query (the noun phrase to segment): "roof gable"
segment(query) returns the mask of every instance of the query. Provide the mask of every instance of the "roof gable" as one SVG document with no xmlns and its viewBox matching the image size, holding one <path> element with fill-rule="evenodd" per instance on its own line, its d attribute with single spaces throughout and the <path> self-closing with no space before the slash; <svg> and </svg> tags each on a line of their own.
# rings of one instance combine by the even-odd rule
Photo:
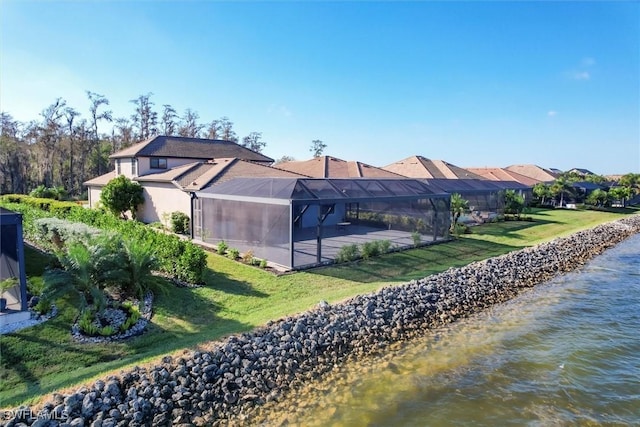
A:
<svg viewBox="0 0 640 427">
<path fill-rule="evenodd" d="M 278 168 L 315 178 L 402 178 L 398 174 L 357 161 L 347 161 L 330 156 L 321 156 L 305 161 L 292 161 L 277 164 Z"/>
<path fill-rule="evenodd" d="M 412 156 L 383 167 L 382 169 L 393 172 L 400 175 L 413 178 L 459 179 L 483 179 L 482 177 L 470 171 L 442 160 L 434 160 L 426 158 L 422 156 Z"/>
<path fill-rule="evenodd" d="M 493 181 L 515 181 L 528 186 L 533 186 L 541 181 L 535 179 L 506 169 L 495 167 L 493 168 L 487 167 L 485 168 L 465 168 L 468 170 L 476 174 L 481 176 L 485 179 Z"/>
<path fill-rule="evenodd" d="M 522 165 L 512 165 L 505 168 L 508 170 L 513 171 L 518 173 L 535 179 L 542 182 L 549 182 L 554 181 L 558 176 L 549 170 L 536 165 L 530 164 L 524 164 Z"/>
</svg>

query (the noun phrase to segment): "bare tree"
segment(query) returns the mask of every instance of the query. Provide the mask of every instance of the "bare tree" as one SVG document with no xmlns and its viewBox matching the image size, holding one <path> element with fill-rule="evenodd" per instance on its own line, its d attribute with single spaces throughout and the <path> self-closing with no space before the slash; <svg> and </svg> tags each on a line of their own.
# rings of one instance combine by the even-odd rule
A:
<svg viewBox="0 0 640 427">
<path fill-rule="evenodd" d="M 161 130 L 162 135 L 169 136 L 174 136 L 176 133 L 177 125 L 176 120 L 178 117 L 176 110 L 169 104 L 165 104 L 163 107 L 163 111 L 161 123 Z"/>
<path fill-rule="evenodd" d="M 218 139 L 221 137 L 222 129 L 221 125 L 219 120 L 214 120 L 208 125 L 207 130 L 206 138 L 210 139 Z"/>
<path fill-rule="evenodd" d="M 131 117 L 134 128 L 136 128 L 137 132 L 134 136 L 139 140 L 145 140 L 157 133 L 157 113 L 152 110 L 154 103 L 149 99 L 153 94 L 149 93 L 145 95 L 141 95 L 136 99 L 129 101 L 137 106 L 135 112 Z"/>
<path fill-rule="evenodd" d="M 63 126 L 60 120 L 63 118 L 66 101 L 61 98 L 57 98 L 55 102 L 40 113 L 43 118 L 43 122 L 35 128 L 31 128 L 31 132 L 36 134 L 37 146 L 40 148 L 37 150 L 38 162 L 38 167 L 41 171 L 41 176 L 43 184 L 47 187 L 53 186 L 54 178 L 54 165 L 56 165 L 55 159 L 60 152 L 56 149 L 60 141 L 63 130 Z"/>
<path fill-rule="evenodd" d="M 178 130 L 178 134 L 183 137 L 187 137 L 196 138 L 199 136 L 200 132 L 204 126 L 198 123 L 199 116 L 198 113 L 188 108 L 182 118 L 182 122 Z"/>
<path fill-rule="evenodd" d="M 90 91 L 86 91 L 88 97 L 90 101 L 90 108 L 92 135 L 91 145 L 95 152 L 97 174 L 100 175 L 104 172 L 102 167 L 105 162 L 101 158 L 101 154 L 100 139 L 98 131 L 98 122 L 102 120 L 109 122 L 112 122 L 112 111 L 110 110 L 99 112 L 98 111 L 101 107 L 109 105 L 108 99 L 102 95 Z"/>
<path fill-rule="evenodd" d="M 20 140 L 19 131 L 20 133 L 21 123 L 17 121 L 8 113 L 2 112 L 0 115 L 0 194 L 9 193 L 23 193 L 27 191 L 28 170 L 29 158 L 29 146 Z"/>
<path fill-rule="evenodd" d="M 256 152 L 261 153 L 265 146 L 267 142 L 261 141 L 262 133 L 258 132 L 251 132 L 249 135 L 244 137 L 242 145 L 243 146 L 251 150 Z"/>
<path fill-rule="evenodd" d="M 224 140 L 238 143 L 238 138 L 233 128 L 233 122 L 230 121 L 228 117 L 224 116 L 219 121 L 221 133 L 220 138 Z"/>
<path fill-rule="evenodd" d="M 277 164 L 293 161 L 295 161 L 295 158 L 291 156 L 285 155 L 282 156 L 282 157 L 274 162 L 274 165 L 279 165 Z"/>
<path fill-rule="evenodd" d="M 112 138 L 114 152 L 132 145 L 134 142 L 134 130 L 132 125 L 127 118 L 119 118 L 115 120 L 114 133 L 114 138 Z"/>
<path fill-rule="evenodd" d="M 64 111 L 64 115 L 66 120 L 67 129 L 68 151 L 68 172 L 66 189 L 69 194 L 75 194 L 75 183 L 74 176 L 75 172 L 73 160 L 76 155 L 75 150 L 75 137 L 76 135 L 74 123 L 76 117 L 80 115 L 80 113 L 71 107 L 67 107 Z"/>
<path fill-rule="evenodd" d="M 313 153 L 313 157 L 316 158 L 322 156 L 322 154 L 327 146 L 327 145 L 322 142 L 324 141 L 318 140 L 317 139 L 312 141 L 312 144 L 310 150 Z"/>
</svg>

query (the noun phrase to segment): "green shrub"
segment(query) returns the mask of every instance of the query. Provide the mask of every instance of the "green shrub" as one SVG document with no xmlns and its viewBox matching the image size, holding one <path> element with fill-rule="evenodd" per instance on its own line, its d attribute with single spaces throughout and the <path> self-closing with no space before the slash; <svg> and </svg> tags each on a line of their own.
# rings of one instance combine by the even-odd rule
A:
<svg viewBox="0 0 640 427">
<path fill-rule="evenodd" d="M 356 259 L 360 256 L 359 249 L 357 244 L 349 244 L 341 247 L 336 256 L 336 262 L 348 262 L 352 261 Z"/>
<path fill-rule="evenodd" d="M 112 325 L 108 325 L 99 329 L 99 334 L 103 336 L 110 336 L 114 335 L 117 331 Z"/>
<path fill-rule="evenodd" d="M 34 310 L 40 314 L 45 314 L 49 313 L 52 307 L 51 303 L 48 299 L 41 297 L 36 305 L 35 304 Z"/>
<path fill-rule="evenodd" d="M 206 266 L 206 255 L 204 251 L 191 242 L 185 242 L 184 251 L 178 259 L 177 266 L 177 273 L 176 275 L 178 279 L 191 283 L 201 283 L 203 280 L 203 276 Z"/>
<path fill-rule="evenodd" d="M 160 262 L 160 270 L 172 276 L 177 276 L 179 259 L 185 251 L 185 243 L 177 236 L 160 233 L 151 228 L 137 221 L 125 221 L 105 211 L 96 209 L 86 209 L 72 202 L 63 202 L 47 199 L 43 199 L 22 195 L 5 195 L 0 197 L 0 205 L 23 215 L 23 231 L 26 238 L 36 240 L 38 233 L 34 222 L 39 219 L 55 217 L 73 222 L 79 222 L 103 230 L 113 231 L 128 240 L 142 241 L 147 242 L 157 250 L 156 254 Z M 201 264 L 200 260 L 206 258 L 204 251 L 198 247 L 190 249 L 190 254 L 200 253 L 197 257 L 197 262 L 189 263 L 184 260 L 180 262 L 182 271 L 180 276 L 201 277 L 207 264 Z M 190 272 L 185 271 L 186 265 L 190 265 L 199 270 Z"/>
<path fill-rule="evenodd" d="M 219 242 L 217 246 L 217 253 L 221 255 L 224 255 L 228 249 L 229 248 L 225 241 L 223 240 Z"/>
<path fill-rule="evenodd" d="M 422 241 L 422 237 L 420 233 L 417 231 L 415 231 L 411 233 L 411 237 L 414 245 L 414 247 L 418 247 Z"/>
<path fill-rule="evenodd" d="M 380 255 L 380 248 L 378 242 L 374 241 L 369 241 L 371 242 L 366 242 L 361 245 L 361 250 L 362 258 L 366 260 L 367 259 Z"/>
<path fill-rule="evenodd" d="M 41 295 L 44 289 L 44 283 L 41 277 L 35 277 L 33 278 L 28 278 L 26 283 L 27 287 L 27 291 L 32 295 L 39 296 Z"/>
<path fill-rule="evenodd" d="M 267 261 L 266 259 L 262 259 L 259 264 L 260 268 L 264 269 L 267 268 Z"/>
<path fill-rule="evenodd" d="M 382 241 L 378 241 L 379 249 L 379 250 L 381 254 L 388 253 L 391 251 L 392 247 L 392 245 L 390 241 L 388 240 L 380 240 Z"/>
<path fill-rule="evenodd" d="M 469 233 L 470 231 L 469 227 L 465 224 L 459 223 L 452 225 L 451 233 L 455 235 L 456 236 L 460 236 L 460 235 Z"/>
<path fill-rule="evenodd" d="M 188 216 L 184 213 L 179 211 L 174 211 L 176 212 L 171 213 L 171 229 L 174 233 L 183 234 L 190 234 L 190 221 Z"/>
<path fill-rule="evenodd" d="M 65 200 L 67 197 L 67 193 L 63 186 L 53 187 L 45 187 L 44 185 L 40 185 L 29 193 L 29 196 L 37 198 L 45 198 L 59 200 Z"/>
<path fill-rule="evenodd" d="M 235 260 L 239 258 L 240 254 L 239 250 L 235 248 L 230 248 L 227 253 L 228 258 Z"/>
</svg>

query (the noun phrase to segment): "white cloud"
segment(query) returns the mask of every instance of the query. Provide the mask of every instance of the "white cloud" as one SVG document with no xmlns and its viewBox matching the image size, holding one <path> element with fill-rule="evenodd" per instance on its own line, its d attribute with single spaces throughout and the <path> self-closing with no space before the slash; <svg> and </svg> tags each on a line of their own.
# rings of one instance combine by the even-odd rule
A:
<svg viewBox="0 0 640 427">
<path fill-rule="evenodd" d="M 572 73 L 572 78 L 575 80 L 590 80 L 591 77 L 589 72 L 585 71 L 577 71 Z"/>
<path fill-rule="evenodd" d="M 547 116 L 551 117 L 555 117 L 558 114 L 557 111 L 551 110 L 547 112 Z"/>
</svg>

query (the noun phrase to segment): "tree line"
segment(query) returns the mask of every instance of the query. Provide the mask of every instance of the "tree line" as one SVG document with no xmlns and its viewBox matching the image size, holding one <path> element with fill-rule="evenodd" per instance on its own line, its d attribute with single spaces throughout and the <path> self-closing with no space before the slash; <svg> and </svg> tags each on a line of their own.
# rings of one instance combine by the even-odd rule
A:
<svg viewBox="0 0 640 427">
<path fill-rule="evenodd" d="M 109 158 L 111 154 L 135 143 L 157 135 L 230 140 L 257 152 L 262 152 L 267 143 L 263 141 L 261 132 L 252 132 L 240 139 L 235 131 L 233 122 L 226 116 L 203 123 L 195 110 L 187 108 L 181 116 L 172 105 L 164 104 L 158 112 L 152 99 L 152 93 L 141 95 L 130 101 L 134 105 L 133 113 L 127 117 L 115 117 L 109 107 L 109 101 L 105 96 L 86 90 L 90 106 L 84 114 L 71 106 L 63 98 L 58 98 L 50 105 L 44 108 L 37 119 L 26 122 L 17 121 L 7 112 L 0 112 L 0 194 L 11 193 L 25 194 L 38 187 L 63 189 L 70 196 L 77 197 L 82 195 L 85 190 L 81 184 L 87 180 L 105 173 L 112 169 Z M 110 125 L 110 131 L 99 133 L 99 127 Z"/>
</svg>

